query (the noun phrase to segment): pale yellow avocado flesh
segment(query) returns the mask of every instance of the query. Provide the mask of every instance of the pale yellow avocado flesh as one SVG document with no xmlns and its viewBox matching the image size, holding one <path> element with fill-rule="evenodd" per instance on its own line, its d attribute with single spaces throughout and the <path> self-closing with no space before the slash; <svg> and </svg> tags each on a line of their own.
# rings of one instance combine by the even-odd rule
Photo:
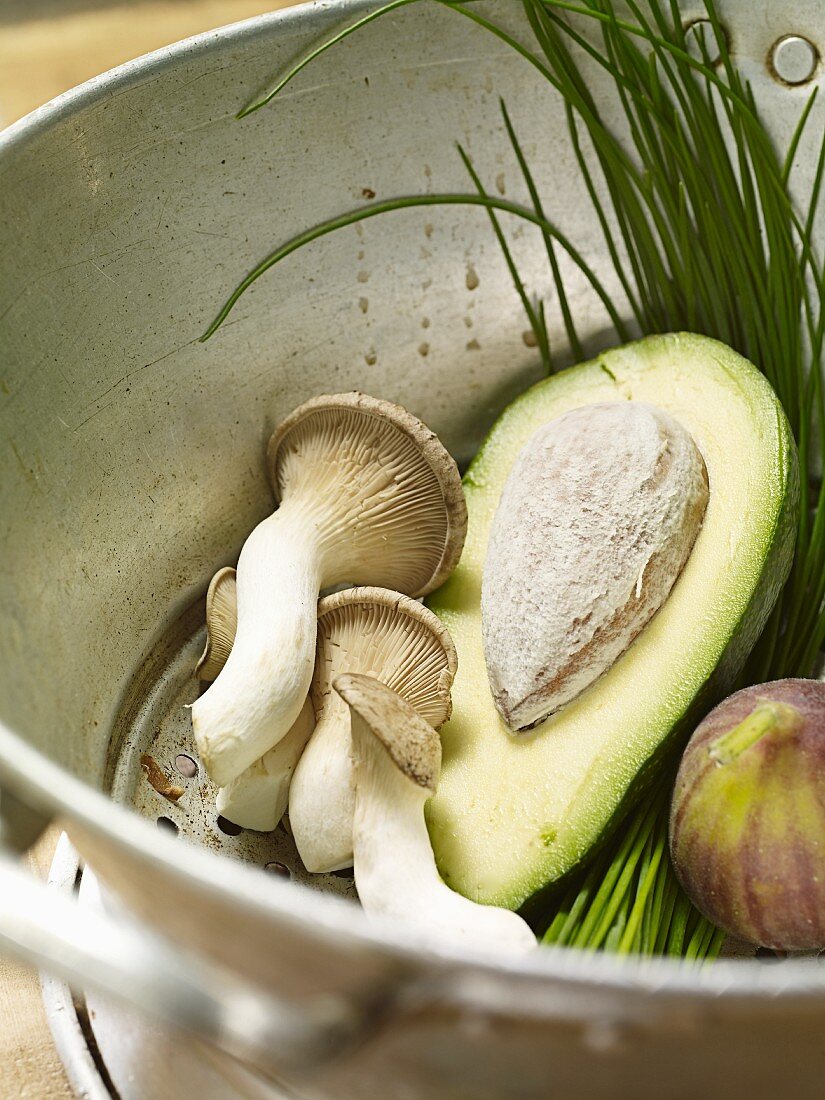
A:
<svg viewBox="0 0 825 1100">
<path fill-rule="evenodd" d="M 429 826 L 439 868 L 447 883 L 473 900 L 515 907 L 577 866 L 605 833 L 645 765 L 667 739 L 724 660 L 728 677 L 737 673 L 769 612 L 790 565 L 796 489 L 795 451 L 787 421 L 771 388 L 757 369 L 725 346 L 700 336 L 653 337 L 612 351 L 537 384 L 506 409 L 465 476 L 470 526 L 461 562 L 448 582 L 427 601 L 449 628 L 458 651 L 458 671 L 453 690 L 453 717 L 442 731 L 444 758 L 438 792 L 429 805 Z M 690 558 L 664 606 L 612 668 L 572 704 L 526 734 L 511 734 L 497 713 L 489 689 L 482 642 L 480 592 L 488 535 L 504 483 L 519 451 L 542 425 L 573 408 L 598 402 L 632 400 L 651 403 L 669 412 L 692 433 L 708 469 L 710 495 L 705 519 Z"/>
</svg>

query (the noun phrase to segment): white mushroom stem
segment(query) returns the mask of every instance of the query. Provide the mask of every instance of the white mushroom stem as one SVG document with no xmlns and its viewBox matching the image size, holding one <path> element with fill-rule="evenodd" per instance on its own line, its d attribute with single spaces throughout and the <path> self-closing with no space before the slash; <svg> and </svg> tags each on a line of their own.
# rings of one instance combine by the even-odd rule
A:
<svg viewBox="0 0 825 1100">
<path fill-rule="evenodd" d="M 348 710 L 336 714 L 337 707 L 329 706 L 326 715 L 319 720 L 312 736 L 296 768 L 290 790 L 290 822 L 297 849 L 306 870 L 316 874 L 350 868 L 353 862 L 352 841 L 355 795 Z"/>
<path fill-rule="evenodd" d="M 290 820 L 297 848 L 307 871 L 328 872 L 353 866 L 352 824 L 355 806 L 349 709 L 331 687 L 338 674 L 352 671 L 373 677 L 392 688 L 436 729 L 449 718 L 451 688 L 457 664 L 454 646 L 447 630 L 435 615 L 413 599 L 382 589 L 363 586 L 322 599 L 318 608 L 318 630 L 315 671 L 311 691 L 317 719 L 316 729 L 296 769 L 289 796 Z"/>
<path fill-rule="evenodd" d="M 246 541 L 238 563 L 236 580 L 238 619 L 237 631 L 229 658 L 214 683 L 192 706 L 192 721 L 198 748 L 209 775 L 222 788 L 262 757 L 290 730 L 306 700 L 313 672 L 317 595 L 321 582 L 324 560 L 317 547 L 317 526 L 301 506 L 287 503 L 257 526 Z"/>
<path fill-rule="evenodd" d="M 287 809 L 290 783 L 295 767 L 314 728 L 315 722 L 314 710 L 308 698 L 297 719 L 285 737 L 259 760 L 226 786 L 219 789 L 216 804 L 218 813 L 243 828 L 265 832 L 274 830 Z"/>
<path fill-rule="evenodd" d="M 216 803 L 218 813 L 242 827 L 258 831 L 273 831 L 286 810 L 291 779 L 295 768 L 315 725 L 315 710 L 310 700 L 306 699 L 297 719 L 284 738 L 225 787 L 219 788 Z M 237 630 L 237 599 L 236 570 L 228 567 L 218 571 L 210 582 L 206 600 L 206 644 L 196 671 L 201 680 L 214 681 L 220 673 L 232 650 Z"/>
<path fill-rule="evenodd" d="M 297 409 L 271 437 L 268 453 L 271 481 L 281 508 L 255 528 L 243 548 L 237 568 L 237 634 L 231 655 L 212 686 L 192 706 L 193 731 L 204 764 L 216 784 L 224 787 L 283 739 L 295 721 L 306 696 L 313 670 L 317 595 L 321 587 L 367 580 L 416 595 L 428 592 L 444 580 L 458 559 L 466 530 L 466 510 L 457 467 L 431 431 L 400 407 L 356 393 L 316 398 Z"/>
<path fill-rule="evenodd" d="M 335 688 L 350 706 L 355 769 L 356 801 L 353 833 L 355 882 L 362 905 L 369 915 L 389 918 L 418 929 L 425 935 L 491 952 L 525 953 L 536 948 L 536 938 L 523 918 L 508 910 L 480 905 L 450 890 L 438 874 L 424 818 L 424 806 L 434 792 L 440 766 L 440 744 L 437 734 L 398 695 L 371 678 L 346 674 L 335 681 Z"/>
</svg>

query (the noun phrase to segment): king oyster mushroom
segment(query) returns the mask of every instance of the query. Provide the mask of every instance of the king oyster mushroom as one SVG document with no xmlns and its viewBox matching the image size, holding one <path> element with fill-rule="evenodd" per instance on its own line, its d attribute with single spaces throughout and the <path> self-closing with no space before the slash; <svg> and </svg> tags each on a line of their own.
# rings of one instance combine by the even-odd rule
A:
<svg viewBox="0 0 825 1100">
<path fill-rule="evenodd" d="M 353 836 L 355 882 L 361 902 L 368 915 L 389 917 L 445 939 L 456 940 L 474 948 L 522 954 L 536 948 L 536 939 L 526 922 L 513 911 L 477 904 L 449 889 L 438 874 L 424 817 L 424 805 L 436 790 L 441 764 L 441 743 L 435 730 L 406 702 L 386 686 L 372 678 L 356 674 L 340 675 L 332 685 L 350 707 L 356 794 Z"/>
<path fill-rule="evenodd" d="M 290 780 L 302 752 L 315 726 L 315 716 L 311 701 L 307 699 L 291 729 L 276 745 L 226 786 L 219 789 L 216 802 L 218 813 L 243 828 L 266 832 L 274 830 L 286 811 Z M 233 646 L 237 625 L 236 582 L 234 569 L 227 567 L 215 574 L 209 587 L 206 600 L 206 642 L 204 651 L 196 668 L 196 673 L 202 681 L 213 681 L 222 669 Z"/>
<path fill-rule="evenodd" d="M 450 717 L 450 693 L 457 663 L 455 649 L 448 632 L 436 615 L 411 598 L 372 586 L 338 592 L 319 603 L 315 670 L 311 690 L 316 720 L 315 730 L 295 769 L 289 793 L 290 824 L 297 849 L 306 868 L 312 872 L 327 872 L 352 866 L 352 826 L 355 803 L 352 764 L 349 709 L 332 688 L 333 681 L 343 672 L 355 672 L 375 677 L 402 696 L 432 728 L 438 729 Z"/>
<path fill-rule="evenodd" d="M 192 706 L 192 722 L 198 748 L 208 773 L 223 787 L 273 747 L 290 729 L 305 701 L 313 671 L 317 596 L 320 589 L 343 583 L 375 583 L 414 595 L 428 593 L 445 579 L 459 558 L 466 530 L 466 508 L 456 464 L 430 430 L 399 406 L 356 393 L 313 398 L 293 412 L 274 433 L 267 448 L 270 477 L 279 508 L 256 527 L 243 546 L 237 568 L 238 632 L 228 660 L 213 684 Z"/>
</svg>

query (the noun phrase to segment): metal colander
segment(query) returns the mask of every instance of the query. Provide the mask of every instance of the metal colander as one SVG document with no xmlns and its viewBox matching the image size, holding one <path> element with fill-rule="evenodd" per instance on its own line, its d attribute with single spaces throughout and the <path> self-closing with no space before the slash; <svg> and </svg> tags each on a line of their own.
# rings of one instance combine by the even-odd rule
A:
<svg viewBox="0 0 825 1100">
<path fill-rule="evenodd" d="M 272 107 L 238 123 L 235 112 L 323 33 L 376 6 L 371 0 L 321 2 L 201 36 L 115 70 L 52 103 L 0 135 L 0 550 L 0 815 L 4 845 L 22 849 L 50 819 L 61 821 L 115 903 L 114 916 L 43 894 L 9 858 L 0 865 L 0 943 L 85 986 L 105 990 L 170 1026 L 183 1027 L 262 1073 L 299 1081 L 303 1094 L 341 1098 L 506 1100 L 529 1097 L 767 1097 L 790 1086 L 798 1098 L 821 1094 L 825 968 L 792 960 L 773 967 L 742 959 L 689 969 L 675 961 L 623 962 L 609 956 L 549 950 L 517 963 L 433 949 L 363 917 L 346 878 L 323 876 L 320 890 L 305 890 L 288 833 L 231 835 L 219 827 L 205 777 L 180 775 L 175 760 L 194 756 L 184 708 L 198 693 L 192 673 L 202 641 L 202 596 L 215 569 L 234 560 L 247 533 L 272 505 L 261 459 L 274 424 L 314 393 L 360 389 L 402 403 L 432 427 L 461 462 L 473 453 L 502 406 L 539 376 L 539 367 L 509 275 L 483 213 L 464 209 L 399 213 L 312 245 L 255 285 L 213 341 L 197 340 L 231 287 L 271 245 L 370 196 L 467 187 L 453 141 L 461 139 L 482 175 L 508 194 L 516 185 L 496 107 L 503 95 L 554 213 L 616 291 L 567 139 L 564 114 L 544 83 L 508 49 L 441 6 L 419 3 L 375 22 L 304 72 Z M 733 52 L 778 139 L 785 138 L 821 71 L 825 19 L 820 2 L 718 0 Z M 574 268 L 564 272 L 588 351 L 610 340 L 605 318 Z M 543 278 L 542 242 L 525 230 L 513 242 L 526 279 Z M 185 791 L 176 805 L 152 788 L 139 762 L 145 752 Z M 523 36 L 522 7 L 511 0 L 491 0 L 488 10 Z M 818 149 L 800 147 L 797 186 L 809 189 Z M 617 105 L 594 79 L 606 116 L 619 122 Z M 686 24 L 702 14 L 686 2 Z"/>
</svg>

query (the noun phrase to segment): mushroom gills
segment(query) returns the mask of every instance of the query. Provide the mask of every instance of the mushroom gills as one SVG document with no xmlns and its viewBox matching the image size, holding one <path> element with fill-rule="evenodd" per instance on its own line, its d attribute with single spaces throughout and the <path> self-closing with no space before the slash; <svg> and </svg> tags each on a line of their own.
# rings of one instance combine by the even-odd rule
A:
<svg viewBox="0 0 825 1100">
<path fill-rule="evenodd" d="M 195 670 L 196 676 L 203 682 L 211 682 L 215 680 L 228 659 L 234 640 L 237 629 L 237 613 L 236 570 L 230 566 L 219 570 L 213 577 L 208 588 L 206 598 L 206 637 L 204 649 Z"/>
<path fill-rule="evenodd" d="M 456 669 L 455 649 L 447 631 L 439 619 L 415 600 L 381 588 L 361 586 L 324 598 L 319 605 L 315 672 L 311 690 L 317 725 L 293 775 L 289 799 L 290 822 L 297 849 L 307 870 L 319 873 L 343 869 L 353 865 L 352 831 L 355 802 L 349 708 L 332 688 L 336 676 L 347 671 L 372 676 L 402 695 L 433 728 L 440 728 L 450 715 L 450 692 Z"/>
<path fill-rule="evenodd" d="M 387 917 L 421 932 L 424 938 L 460 943 L 478 951 L 515 954 L 524 954 L 536 948 L 536 938 L 526 922 L 513 911 L 478 904 L 452 891 L 439 877 L 425 821 L 423 808 L 437 787 L 441 763 L 441 745 L 437 733 L 407 702 L 379 681 L 362 675 L 346 674 L 335 679 L 334 687 L 350 708 L 355 781 L 355 808 L 353 838 L 355 883 L 362 906 L 371 917 Z"/>
<path fill-rule="evenodd" d="M 318 397 L 299 407 L 275 432 L 267 449 L 270 478 L 280 507 L 255 528 L 243 546 L 237 568 L 237 633 L 228 659 L 209 689 L 191 707 L 193 730 L 205 767 L 217 784 L 224 787 L 284 737 L 300 713 L 313 675 L 317 592 L 342 583 L 376 582 L 418 596 L 440 585 L 459 558 L 466 529 L 466 507 L 456 465 L 432 432 L 399 406 L 355 393 Z"/>
<path fill-rule="evenodd" d="M 488 677 L 496 708 L 512 731 L 530 728 L 572 701 L 609 669 L 664 603 L 683 569 L 702 524 L 708 500 L 707 472 L 701 455 L 688 431 L 662 409 L 639 401 L 591 404 L 564 413 L 536 431 L 520 451 L 506 481 L 491 528 L 482 581 L 482 634 Z"/>
</svg>

